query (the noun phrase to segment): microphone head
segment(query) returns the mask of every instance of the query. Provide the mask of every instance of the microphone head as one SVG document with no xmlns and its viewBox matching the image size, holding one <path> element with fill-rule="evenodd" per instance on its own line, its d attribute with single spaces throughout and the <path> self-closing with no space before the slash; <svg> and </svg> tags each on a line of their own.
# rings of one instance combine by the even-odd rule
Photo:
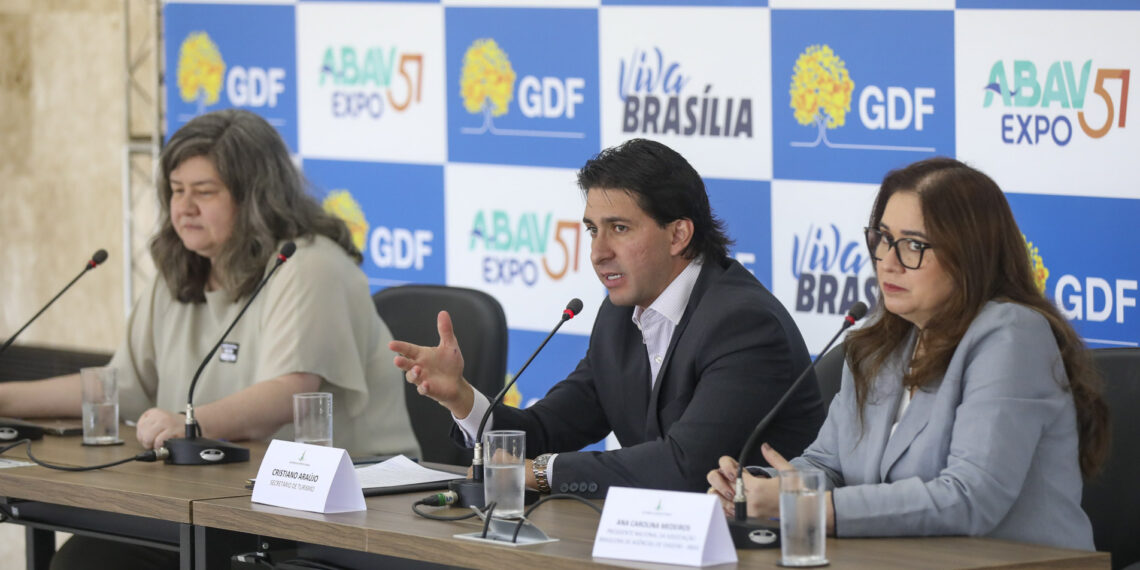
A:
<svg viewBox="0 0 1140 570">
<path fill-rule="evenodd" d="M 859 320 L 865 316 L 868 311 L 868 307 L 865 303 L 860 301 L 851 307 L 847 314 L 852 323 Z"/>
<path fill-rule="evenodd" d="M 92 268 L 103 263 L 108 257 L 108 252 L 104 249 L 98 249 L 92 256 L 88 266 L 92 267 Z"/>
<path fill-rule="evenodd" d="M 279 258 L 283 261 L 288 259 L 294 254 L 296 250 L 296 244 L 292 241 L 287 241 L 282 247 L 279 254 Z"/>
<path fill-rule="evenodd" d="M 578 315 L 581 310 L 581 299 L 573 298 L 567 305 L 567 310 L 573 314 Z"/>
<path fill-rule="evenodd" d="M 577 298 L 573 298 L 567 305 L 564 311 L 564 316 L 567 320 L 577 315 L 583 308 L 583 302 Z"/>
</svg>

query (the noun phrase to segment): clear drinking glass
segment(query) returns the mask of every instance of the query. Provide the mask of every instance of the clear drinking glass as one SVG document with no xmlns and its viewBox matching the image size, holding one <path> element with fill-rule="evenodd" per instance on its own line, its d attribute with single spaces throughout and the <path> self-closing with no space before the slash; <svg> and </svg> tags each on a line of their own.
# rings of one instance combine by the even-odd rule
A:
<svg viewBox="0 0 1140 570">
<path fill-rule="evenodd" d="M 333 395 L 329 393 L 302 393 L 294 394 L 294 442 L 332 447 L 333 443 Z"/>
<path fill-rule="evenodd" d="M 802 567 L 827 565 L 826 550 L 826 513 L 825 506 L 826 494 L 825 477 L 822 471 L 816 469 L 780 470 L 780 527 L 781 533 L 782 565 Z"/>
<path fill-rule="evenodd" d="M 519 518 L 523 516 L 525 473 L 525 432 L 516 430 L 487 431 L 484 435 L 484 487 L 486 504 L 497 503 L 492 516 L 496 518 Z"/>
<path fill-rule="evenodd" d="M 83 445 L 113 445 L 122 443 L 119 434 L 119 403 L 116 370 L 110 367 L 92 367 L 80 369 L 80 375 L 82 390 L 82 411 Z"/>
</svg>

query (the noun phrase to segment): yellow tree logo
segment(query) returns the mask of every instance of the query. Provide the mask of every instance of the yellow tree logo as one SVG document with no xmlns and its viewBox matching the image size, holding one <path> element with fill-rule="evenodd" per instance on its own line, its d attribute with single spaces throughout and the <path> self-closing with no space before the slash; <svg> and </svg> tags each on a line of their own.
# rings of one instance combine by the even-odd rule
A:
<svg viewBox="0 0 1140 570">
<path fill-rule="evenodd" d="M 352 237 L 352 242 L 359 251 L 363 251 L 369 229 L 369 225 L 359 204 L 347 190 L 338 189 L 330 192 L 323 201 L 322 206 L 324 211 L 344 221 L 348 228 Z"/>
<path fill-rule="evenodd" d="M 460 93 L 466 110 L 473 114 L 483 113 L 485 124 L 477 131 L 484 132 L 493 129 L 492 118 L 506 114 L 513 97 L 516 75 L 506 54 L 493 39 L 477 39 L 464 54 L 460 86 Z"/>
<path fill-rule="evenodd" d="M 522 394 L 515 383 L 504 396 L 503 403 L 508 406 L 516 408 L 520 408 L 522 403 Z M 506 382 L 510 382 L 512 375 L 508 373 L 506 376 Z"/>
<path fill-rule="evenodd" d="M 816 140 L 809 143 L 791 143 L 795 146 L 814 147 L 822 143 L 832 146 L 827 140 L 826 130 L 844 126 L 846 115 L 849 111 L 855 85 L 848 73 L 845 62 L 837 56 L 828 45 L 811 45 L 801 54 L 795 63 L 790 91 L 791 99 L 790 106 L 794 109 L 796 121 L 805 126 L 814 124 L 819 131 Z"/>
<path fill-rule="evenodd" d="M 1036 286 L 1041 293 L 1045 294 L 1047 280 L 1049 276 L 1049 270 L 1045 265 L 1037 247 L 1022 234 L 1023 240 L 1025 242 L 1032 272 Z"/>
<path fill-rule="evenodd" d="M 226 65 L 217 46 L 205 32 L 191 32 L 180 45 L 177 75 L 177 81 L 181 97 L 184 102 L 196 101 L 198 105 L 198 114 L 202 114 L 207 106 L 218 102 L 223 83 Z"/>
</svg>

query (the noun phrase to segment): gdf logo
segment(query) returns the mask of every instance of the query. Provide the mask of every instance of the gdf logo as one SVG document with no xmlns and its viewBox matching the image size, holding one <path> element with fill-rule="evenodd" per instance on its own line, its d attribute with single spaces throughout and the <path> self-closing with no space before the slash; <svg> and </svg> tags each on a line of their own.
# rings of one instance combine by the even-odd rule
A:
<svg viewBox="0 0 1140 570">
<path fill-rule="evenodd" d="M 339 189 L 329 192 L 322 204 L 325 211 L 343 220 L 349 229 L 355 246 L 361 251 L 365 251 L 366 240 L 368 257 L 378 268 L 410 269 L 423 270 L 425 258 L 432 254 L 433 232 L 428 230 L 380 226 L 371 229 L 360 205 L 347 190 Z"/>
<path fill-rule="evenodd" d="M 461 73 L 460 92 L 466 112 L 483 116 L 483 125 L 461 129 L 461 133 L 475 135 L 489 133 L 494 135 L 565 138 L 584 138 L 584 133 L 506 129 L 496 128 L 492 119 L 507 114 L 516 95 L 515 85 L 517 77 L 506 52 L 491 38 L 476 39 L 465 51 Z M 520 111 L 526 118 L 574 118 L 577 106 L 584 102 L 585 79 L 580 77 L 561 78 L 549 76 L 542 77 L 527 75 L 518 81 L 517 98 Z"/>
<path fill-rule="evenodd" d="M 1114 126 L 1125 128 L 1130 76 L 1130 69 L 1096 69 L 1095 80 L 1092 75 L 1093 61 L 1088 59 L 1082 63 L 1066 60 L 1050 62 L 1045 68 L 1044 79 L 1039 79 L 1039 68 L 1035 62 L 1028 60 L 1014 60 L 1010 66 L 1000 59 L 991 66 L 985 90 L 983 108 L 989 108 L 999 99 L 1003 107 L 1024 111 L 1002 114 L 1000 120 L 1002 142 L 1014 145 L 1034 145 L 1050 142 L 1058 146 L 1067 146 L 1075 133 L 1069 114 L 1074 110 L 1080 131 L 1093 140 L 1107 136 Z M 1105 117 L 1103 124 L 1090 124 L 1085 112 L 1091 82 L 1093 105 L 1104 105 Z M 1116 90 L 1112 85 L 1119 85 L 1119 98 L 1114 97 Z"/>
<path fill-rule="evenodd" d="M 1070 274 L 1059 276 L 1053 290 L 1054 302 L 1066 318 L 1073 320 L 1095 322 L 1103 322 L 1115 317 L 1115 322 L 1121 324 L 1125 323 L 1125 309 L 1136 307 L 1137 280 L 1121 279 L 1110 280 L 1100 277 L 1086 277 L 1082 279 Z M 1024 236 L 1036 284 L 1041 291 L 1045 294 L 1050 273 L 1037 247 Z"/>
<path fill-rule="evenodd" d="M 933 151 L 933 148 L 842 143 L 831 142 L 826 131 L 844 127 L 856 87 L 844 61 L 827 45 L 812 45 L 802 52 L 795 63 L 790 90 L 791 103 L 797 123 L 806 126 L 814 126 L 817 131 L 815 141 L 791 142 L 793 147 L 816 147 L 822 145 L 834 148 L 873 150 L 900 150 Z M 933 114 L 936 91 L 931 87 L 878 86 L 869 84 L 860 91 L 857 102 L 860 121 L 866 129 L 895 131 L 908 130 L 923 131 L 925 118 Z"/>
<path fill-rule="evenodd" d="M 180 46 L 177 74 L 177 82 L 181 99 L 186 103 L 197 102 L 199 115 L 205 111 L 206 107 L 217 103 L 224 82 L 226 95 L 231 105 L 237 107 L 276 107 L 278 95 L 284 92 L 285 71 L 281 68 L 265 68 L 249 66 L 234 66 L 228 69 L 217 46 L 205 31 L 190 32 Z"/>
</svg>

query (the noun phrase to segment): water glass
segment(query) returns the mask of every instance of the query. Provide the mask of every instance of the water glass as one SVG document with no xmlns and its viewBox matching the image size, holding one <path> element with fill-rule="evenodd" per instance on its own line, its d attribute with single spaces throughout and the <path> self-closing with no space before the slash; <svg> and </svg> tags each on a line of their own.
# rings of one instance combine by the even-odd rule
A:
<svg viewBox="0 0 1140 570">
<path fill-rule="evenodd" d="M 495 518 L 516 519 L 523 517 L 525 474 L 525 432 L 517 430 L 501 430 L 484 433 L 484 484 L 485 504 L 497 503 L 492 515 Z"/>
<path fill-rule="evenodd" d="M 110 367 L 92 367 L 80 369 L 80 377 L 82 393 L 82 411 L 83 445 L 114 445 L 122 443 L 119 434 L 119 403 L 116 370 Z"/>
<path fill-rule="evenodd" d="M 782 556 L 781 565 L 785 566 L 806 567 L 827 565 L 826 550 L 826 493 L 825 477 L 822 471 L 815 469 L 781 470 L 779 474 L 780 488 L 780 523 Z"/>
<path fill-rule="evenodd" d="M 294 406 L 294 442 L 331 447 L 333 443 L 333 395 L 329 393 L 300 393 L 294 394 L 293 402 Z"/>
</svg>

